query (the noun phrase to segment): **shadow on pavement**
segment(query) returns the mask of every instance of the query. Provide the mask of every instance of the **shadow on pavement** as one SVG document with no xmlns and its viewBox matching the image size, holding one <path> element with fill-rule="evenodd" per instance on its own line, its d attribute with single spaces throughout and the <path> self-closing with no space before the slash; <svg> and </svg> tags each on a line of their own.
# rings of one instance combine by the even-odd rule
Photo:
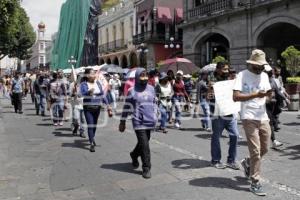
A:
<svg viewBox="0 0 300 200">
<path fill-rule="evenodd" d="M 130 163 L 116 163 L 112 164 L 104 164 L 100 166 L 100 167 L 104 169 L 108 169 L 112 170 L 117 171 L 128 173 L 136 174 L 141 175 L 141 172 L 139 171 L 134 170 L 132 164 Z"/>
<path fill-rule="evenodd" d="M 288 159 L 292 160 L 296 160 L 300 159 L 300 145 L 294 145 L 296 146 L 291 146 L 284 148 L 286 149 L 281 150 L 282 154 L 281 156 L 290 156 L 290 158 Z M 290 152 L 286 152 L 287 149 Z"/>
<path fill-rule="evenodd" d="M 58 137 L 74 137 L 71 132 L 69 133 L 63 133 L 59 131 L 55 131 L 51 133 Z"/>
<path fill-rule="evenodd" d="M 37 109 L 31 108 L 27 108 L 24 110 L 31 111 L 35 111 Z"/>
<path fill-rule="evenodd" d="M 238 145 L 241 146 L 248 146 L 247 141 L 238 141 Z"/>
<path fill-rule="evenodd" d="M 57 128 L 54 130 L 59 131 L 70 131 L 71 133 L 72 129 L 70 128 Z"/>
<path fill-rule="evenodd" d="M 181 159 L 179 160 L 175 160 L 171 162 L 174 168 L 181 169 L 196 169 L 205 168 L 210 166 L 210 162 L 205 160 L 193 159 Z"/>
<path fill-rule="evenodd" d="M 81 140 L 74 140 L 74 143 L 63 143 L 62 146 L 63 147 L 77 148 L 87 150 L 89 150 L 89 145 L 90 147 L 89 141 L 87 139 L 83 139 Z M 72 136 L 72 134 L 69 135 L 73 137 L 75 136 Z"/>
<path fill-rule="evenodd" d="M 298 122 L 292 122 L 290 123 L 285 123 L 282 125 L 291 126 L 300 126 L 300 123 Z"/>
<path fill-rule="evenodd" d="M 211 135 L 213 134 L 206 133 L 202 134 L 199 134 L 194 136 L 202 139 L 211 139 Z"/>
<path fill-rule="evenodd" d="M 53 126 L 53 124 L 51 123 L 47 123 L 43 124 L 35 124 L 38 126 Z"/>
<path fill-rule="evenodd" d="M 37 116 L 39 115 L 33 114 L 26 114 L 26 116 Z"/>
<path fill-rule="evenodd" d="M 181 128 L 178 130 L 183 131 L 204 131 L 204 129 L 200 128 Z"/>
<path fill-rule="evenodd" d="M 249 191 L 249 188 L 241 187 L 242 186 L 250 185 L 246 178 L 240 177 L 234 177 L 234 179 L 227 178 L 223 177 L 206 177 L 204 178 L 195 179 L 190 181 L 189 180 L 189 184 L 193 186 L 205 187 L 209 187 L 225 189 L 231 189 L 241 191 Z"/>
</svg>

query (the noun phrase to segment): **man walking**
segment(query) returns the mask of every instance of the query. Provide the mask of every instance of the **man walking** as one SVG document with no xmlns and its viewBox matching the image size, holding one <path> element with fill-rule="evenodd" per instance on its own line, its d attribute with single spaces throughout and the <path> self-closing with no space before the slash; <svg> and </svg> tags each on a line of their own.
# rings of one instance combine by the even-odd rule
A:
<svg viewBox="0 0 300 200">
<path fill-rule="evenodd" d="M 24 88 L 25 87 L 23 79 L 19 76 L 21 76 L 19 72 L 16 72 L 11 84 L 12 98 L 13 106 L 14 104 L 15 113 L 19 112 L 19 114 L 21 114 L 23 113 L 22 108 L 22 100 L 23 96 Z"/>
<path fill-rule="evenodd" d="M 268 76 L 264 71 L 265 65 L 269 65 L 266 61 L 265 54 L 263 51 L 257 49 L 252 51 L 252 54 L 250 58 L 247 62 L 249 65 L 247 69 L 238 74 L 234 87 L 233 100 L 242 102 L 241 111 L 241 117 L 247 140 L 250 158 L 245 158 L 241 163 L 245 170 L 245 175 L 251 178 L 251 182 L 250 191 L 259 196 L 265 196 L 266 194 L 263 190 L 260 181 L 262 157 L 268 152 L 268 147 L 270 139 L 271 131 L 269 123 L 269 119 L 266 110 L 266 101 L 267 97 L 271 98 L 272 92 Z"/>
<path fill-rule="evenodd" d="M 213 131 L 211 139 L 211 158 L 212 156 L 211 165 L 218 169 L 223 169 L 227 167 L 231 168 L 235 170 L 239 170 L 240 169 L 239 165 L 236 161 L 237 153 L 237 145 L 239 132 L 237 126 L 237 120 L 235 114 L 231 114 L 224 116 L 222 116 L 216 113 L 216 114 L 212 119 L 212 131 Z M 209 78 L 208 85 L 208 97 L 210 104 L 210 112 L 215 114 L 215 104 L 216 102 L 213 88 L 213 84 L 220 81 L 224 81 L 228 80 L 229 76 L 229 64 L 222 62 L 218 62 L 214 74 Z M 227 165 L 224 165 L 221 161 L 221 155 L 220 138 L 225 128 L 229 133 L 229 148 L 228 152 Z"/>
</svg>

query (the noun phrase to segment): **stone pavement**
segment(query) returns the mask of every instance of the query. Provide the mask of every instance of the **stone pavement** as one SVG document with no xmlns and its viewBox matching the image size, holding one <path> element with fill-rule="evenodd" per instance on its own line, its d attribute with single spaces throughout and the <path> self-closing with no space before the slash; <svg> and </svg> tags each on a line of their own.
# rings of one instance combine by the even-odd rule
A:
<svg viewBox="0 0 300 200">
<path fill-rule="evenodd" d="M 0 200 L 15 200 L 19 199 L 32 200 L 122 200 L 196 200 L 258 199 L 262 198 L 256 196 L 249 192 L 249 182 L 244 178 L 243 171 L 236 171 L 228 169 L 220 170 L 209 167 L 210 155 L 210 133 L 201 131 L 199 120 L 186 116 L 184 121 L 182 130 L 169 130 L 169 134 L 153 133 L 151 142 L 152 158 L 152 179 L 146 180 L 141 177 L 141 169 L 133 170 L 130 163 L 129 153 L 137 142 L 128 122 L 128 131 L 123 134 L 118 132 L 118 119 L 108 121 L 101 115 L 101 122 L 106 125 L 98 128 L 96 139 L 98 145 L 95 153 L 89 153 L 87 140 L 72 136 L 70 130 L 70 124 L 66 123 L 63 127 L 53 127 L 49 116 L 45 117 L 35 116 L 33 105 L 26 101 L 23 115 L 15 114 L 8 101 L 0 99 L 1 110 L 0 119 Z M 264 186 L 269 195 L 263 199 L 290 199 L 300 199 L 300 176 L 299 172 L 300 156 L 300 125 L 298 112 L 286 112 L 281 115 L 282 127 L 277 139 L 285 143 L 283 147 L 277 151 L 271 150 L 264 160 L 263 165 Z M 240 139 L 238 151 L 240 160 L 248 153 L 245 139 Z M 228 145 L 228 138 L 222 138 L 223 161 L 226 161 Z M 241 128 L 241 135 L 245 135 Z"/>
</svg>

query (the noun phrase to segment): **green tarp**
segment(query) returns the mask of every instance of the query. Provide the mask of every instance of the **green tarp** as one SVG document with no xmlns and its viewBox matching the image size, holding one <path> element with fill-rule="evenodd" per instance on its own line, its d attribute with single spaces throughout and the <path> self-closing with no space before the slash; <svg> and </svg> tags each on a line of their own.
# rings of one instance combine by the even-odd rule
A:
<svg viewBox="0 0 300 200">
<path fill-rule="evenodd" d="M 60 14 L 59 30 L 54 45 L 51 56 L 51 70 L 71 68 L 68 61 L 72 55 L 77 60 L 76 67 L 79 67 L 84 45 L 84 39 L 86 31 L 91 2 L 91 0 L 67 0 L 62 6 Z"/>
</svg>

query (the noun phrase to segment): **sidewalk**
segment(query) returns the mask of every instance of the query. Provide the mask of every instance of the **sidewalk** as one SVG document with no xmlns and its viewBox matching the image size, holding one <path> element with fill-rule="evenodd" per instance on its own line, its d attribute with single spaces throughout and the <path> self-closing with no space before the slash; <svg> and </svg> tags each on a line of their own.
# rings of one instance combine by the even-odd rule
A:
<svg viewBox="0 0 300 200">
<path fill-rule="evenodd" d="M 141 177 L 141 169 L 132 170 L 129 154 L 136 142 L 135 135 L 129 132 L 124 134 L 117 132 L 118 121 L 114 120 L 109 122 L 109 126 L 98 129 L 96 139 L 98 146 L 95 153 L 89 153 L 87 140 L 72 136 L 69 127 L 69 122 L 63 127 L 52 127 L 49 116 L 43 118 L 34 115 L 33 105 L 25 102 L 23 115 L 13 113 L 8 101 L 1 99 L 0 104 L 3 108 L 0 120 L 0 159 L 1 163 L 0 168 L 0 200 L 10 199 L 47 200 L 103 200 L 140 200 L 145 199 L 149 200 L 210 199 L 220 199 L 224 200 L 239 199 L 261 199 L 249 192 L 249 183 L 244 177 L 242 171 L 234 171 L 229 169 L 219 170 L 209 167 L 210 155 L 210 133 L 200 131 L 200 122 L 196 119 L 183 122 L 183 131 L 175 130 L 170 130 L 168 134 L 154 133 L 151 143 L 152 157 L 152 179 L 146 180 Z M 279 140 L 284 142 L 284 148 L 279 151 L 270 151 L 263 164 L 264 186 L 269 195 L 263 199 L 292 199 L 300 199 L 300 174 L 298 173 L 300 164 L 299 120 L 297 114 L 283 113 L 282 118 L 282 133 L 278 135 Z M 245 138 L 240 143 L 238 151 L 240 159 L 247 155 L 248 151 L 246 145 Z M 222 138 L 223 161 L 227 155 L 227 138 Z M 127 121 L 128 130 L 131 124 Z"/>
</svg>

